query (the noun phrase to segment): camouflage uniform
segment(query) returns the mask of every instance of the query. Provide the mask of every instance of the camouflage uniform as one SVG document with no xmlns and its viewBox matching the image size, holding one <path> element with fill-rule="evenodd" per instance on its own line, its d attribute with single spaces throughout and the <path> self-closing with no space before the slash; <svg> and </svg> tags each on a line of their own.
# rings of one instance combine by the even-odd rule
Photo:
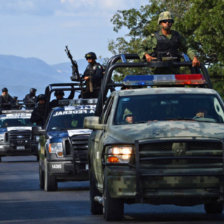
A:
<svg viewBox="0 0 224 224">
<path fill-rule="evenodd" d="M 147 53 L 152 56 L 153 56 L 154 51 L 157 46 L 157 40 L 155 36 L 155 34 L 152 34 L 144 40 L 142 42 L 139 51 L 139 56 L 142 58 L 144 58 L 144 55 Z M 188 47 L 185 39 L 183 36 L 179 35 L 180 37 L 180 43 L 179 52 L 182 52 L 187 53 L 187 54 L 191 60 L 196 56 L 196 54 L 194 50 L 192 48 Z M 166 36 L 163 35 L 161 29 L 159 32 L 159 35 L 164 36 L 164 37 L 169 39 L 169 41 L 172 37 L 172 34 L 176 31 L 171 31 L 171 34 L 169 34 Z"/>
</svg>

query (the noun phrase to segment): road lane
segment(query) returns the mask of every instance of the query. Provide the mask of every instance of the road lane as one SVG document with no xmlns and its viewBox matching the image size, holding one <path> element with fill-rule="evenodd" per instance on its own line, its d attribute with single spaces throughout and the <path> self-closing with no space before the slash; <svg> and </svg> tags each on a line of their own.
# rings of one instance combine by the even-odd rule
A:
<svg viewBox="0 0 224 224">
<path fill-rule="evenodd" d="M 91 216 L 89 209 L 90 205 L 89 200 L 89 182 L 69 182 L 59 183 L 58 191 L 54 192 L 44 192 L 39 189 L 38 170 L 38 164 L 35 157 L 30 156 L 28 157 L 5 157 L 0 164 L 0 223 L 91 223 L 108 223 L 104 221 L 102 216 Z M 162 205 L 164 206 L 141 205 L 125 205 L 125 216 L 123 221 L 115 223 L 146 223 L 150 222 L 152 224 L 169 223 L 201 223 L 205 224 L 210 223 L 224 223 L 224 215 L 214 216 L 209 216 L 205 214 L 202 206 L 185 207 Z"/>
</svg>

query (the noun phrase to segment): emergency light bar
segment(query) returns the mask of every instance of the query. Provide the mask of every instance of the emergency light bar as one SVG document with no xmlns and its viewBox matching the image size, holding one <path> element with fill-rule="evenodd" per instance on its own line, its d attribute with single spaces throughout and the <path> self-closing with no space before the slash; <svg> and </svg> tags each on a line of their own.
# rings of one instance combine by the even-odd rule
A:
<svg viewBox="0 0 224 224">
<path fill-rule="evenodd" d="M 97 104 L 97 100 L 96 98 L 92 98 L 92 99 L 67 99 L 59 100 L 59 105 L 62 106 L 69 106 L 84 105 L 95 105 Z"/>
<path fill-rule="evenodd" d="M 129 86 L 142 86 L 171 85 L 201 85 L 206 84 L 206 82 L 203 75 L 201 74 L 159 74 L 157 75 L 129 75 L 124 78 L 123 83 L 124 85 Z"/>
<path fill-rule="evenodd" d="M 20 113 L 18 114 L 27 113 L 32 113 L 33 110 L 2 110 L 2 114 L 17 114 Z"/>
</svg>

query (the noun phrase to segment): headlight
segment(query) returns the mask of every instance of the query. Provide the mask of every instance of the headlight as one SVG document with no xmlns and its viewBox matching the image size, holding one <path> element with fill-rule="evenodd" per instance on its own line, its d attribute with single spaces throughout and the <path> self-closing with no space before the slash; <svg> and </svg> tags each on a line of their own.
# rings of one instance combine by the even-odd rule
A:
<svg viewBox="0 0 224 224">
<path fill-rule="evenodd" d="M 132 155 L 133 153 L 133 147 L 131 146 L 110 146 L 107 150 L 106 158 L 106 162 L 109 163 L 129 163 Z"/>
<path fill-rule="evenodd" d="M 63 157 L 63 148 L 62 143 L 50 143 L 49 146 L 49 153 L 56 153 L 58 157 Z"/>
</svg>

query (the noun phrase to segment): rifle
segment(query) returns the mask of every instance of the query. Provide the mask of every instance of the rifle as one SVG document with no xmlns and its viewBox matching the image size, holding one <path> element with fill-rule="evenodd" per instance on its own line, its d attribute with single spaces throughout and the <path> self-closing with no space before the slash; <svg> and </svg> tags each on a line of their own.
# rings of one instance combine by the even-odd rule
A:
<svg viewBox="0 0 224 224">
<path fill-rule="evenodd" d="M 80 81 L 81 83 L 81 79 L 78 69 L 78 65 L 76 61 L 74 60 L 73 59 L 73 58 L 68 48 L 68 46 L 65 46 L 65 51 L 72 64 L 72 76 L 70 77 L 72 81 Z"/>
<path fill-rule="evenodd" d="M 69 50 L 67 44 L 65 47 L 65 51 L 72 64 L 72 76 L 70 77 L 72 81 L 79 81 L 80 85 L 79 83 L 81 90 L 81 97 L 83 97 L 83 86 L 82 81 L 83 81 L 79 73 L 77 61 L 76 63 L 76 60 L 73 60 L 73 58 Z"/>
</svg>

